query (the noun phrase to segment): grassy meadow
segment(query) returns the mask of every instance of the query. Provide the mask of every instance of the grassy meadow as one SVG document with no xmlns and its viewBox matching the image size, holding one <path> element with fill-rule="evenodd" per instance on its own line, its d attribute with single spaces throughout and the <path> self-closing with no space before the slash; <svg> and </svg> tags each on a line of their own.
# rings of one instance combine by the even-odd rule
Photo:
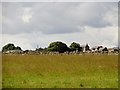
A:
<svg viewBox="0 0 120 90">
<path fill-rule="evenodd" d="M 3 55 L 2 58 L 3 77 L 2 82 L 3 88 L 118 88 L 118 56 L 114 55 L 62 55 L 64 56 L 56 55 L 10 55 Z"/>
</svg>

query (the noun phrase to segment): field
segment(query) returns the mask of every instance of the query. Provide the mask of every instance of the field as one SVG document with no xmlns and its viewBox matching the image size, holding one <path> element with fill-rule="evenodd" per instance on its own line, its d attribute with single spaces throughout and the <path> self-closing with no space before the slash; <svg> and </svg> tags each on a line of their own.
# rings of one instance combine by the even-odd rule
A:
<svg viewBox="0 0 120 90">
<path fill-rule="evenodd" d="M 2 55 L 3 78 L 2 82 L 3 88 L 118 88 L 118 56 L 112 55 L 62 55 L 64 56 L 56 55 L 10 55 Z"/>
</svg>

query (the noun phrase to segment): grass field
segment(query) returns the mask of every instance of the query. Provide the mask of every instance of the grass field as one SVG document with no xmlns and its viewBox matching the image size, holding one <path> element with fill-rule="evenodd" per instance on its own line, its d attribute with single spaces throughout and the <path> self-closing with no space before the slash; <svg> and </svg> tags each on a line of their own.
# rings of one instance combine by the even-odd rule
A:
<svg viewBox="0 0 120 90">
<path fill-rule="evenodd" d="M 3 71 L 3 81 L 2 79 L 3 88 L 118 88 L 118 56 L 112 55 L 65 55 L 61 56 L 57 55 L 23 55 L 25 56 L 19 55 L 11 55 L 13 56 L 7 55 L 3 55 L 2 59 Z"/>
</svg>

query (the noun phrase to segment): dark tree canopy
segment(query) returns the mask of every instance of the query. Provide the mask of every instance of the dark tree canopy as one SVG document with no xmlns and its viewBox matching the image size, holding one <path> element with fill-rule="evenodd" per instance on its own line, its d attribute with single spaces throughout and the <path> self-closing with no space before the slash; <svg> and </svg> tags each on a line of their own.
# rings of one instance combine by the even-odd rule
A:
<svg viewBox="0 0 120 90">
<path fill-rule="evenodd" d="M 106 47 L 101 51 L 108 51 L 107 47 Z"/>
<path fill-rule="evenodd" d="M 76 51 L 76 50 L 80 51 L 81 49 L 80 44 L 78 43 L 73 42 L 72 44 L 71 42 L 70 49 L 72 51 Z"/>
<path fill-rule="evenodd" d="M 10 50 L 22 50 L 19 46 L 15 47 L 14 44 L 10 43 L 6 45 L 2 48 L 2 52 Z"/>
<path fill-rule="evenodd" d="M 17 46 L 16 48 L 15 46 L 15 50 L 22 50 L 21 47 Z"/>
<path fill-rule="evenodd" d="M 88 43 L 87 45 L 86 43 L 85 50 L 87 50 L 85 51 L 90 50 Z"/>
<path fill-rule="evenodd" d="M 2 49 L 2 51 L 6 51 L 15 49 L 15 48 L 14 44 L 8 43 L 10 44 L 5 45 Z"/>
<path fill-rule="evenodd" d="M 36 51 L 43 51 L 44 49 L 40 47 L 41 48 L 36 49 Z"/>
<path fill-rule="evenodd" d="M 49 43 L 51 44 L 49 45 L 47 50 L 50 51 L 56 51 L 62 53 L 66 51 L 68 51 L 68 49 L 69 49 L 65 43 L 58 41 L 56 42 Z"/>
</svg>

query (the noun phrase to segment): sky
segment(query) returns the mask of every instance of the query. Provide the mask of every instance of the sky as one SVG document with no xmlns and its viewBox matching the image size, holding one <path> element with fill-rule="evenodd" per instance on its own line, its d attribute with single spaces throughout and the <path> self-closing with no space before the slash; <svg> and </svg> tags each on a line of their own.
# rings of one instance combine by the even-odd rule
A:
<svg viewBox="0 0 120 90">
<path fill-rule="evenodd" d="M 2 32 L 0 32 L 0 37 L 2 38 L 2 42 L 0 46 L 1 50 L 4 45 L 11 43 L 15 44 L 15 46 L 20 46 L 23 50 L 30 49 L 36 49 L 37 45 L 40 47 L 48 47 L 48 45 L 52 42 L 57 41 L 61 41 L 65 43 L 69 46 L 72 42 L 76 42 L 81 44 L 79 45 L 84 45 L 87 43 L 92 47 L 99 45 L 102 45 L 106 47 L 114 47 L 118 46 L 118 3 L 116 2 L 2 2 L 2 5 L 0 2 L 0 7 L 2 7 L 2 15 L 0 16 L 0 20 L 2 17 L 2 28 Z"/>
</svg>

